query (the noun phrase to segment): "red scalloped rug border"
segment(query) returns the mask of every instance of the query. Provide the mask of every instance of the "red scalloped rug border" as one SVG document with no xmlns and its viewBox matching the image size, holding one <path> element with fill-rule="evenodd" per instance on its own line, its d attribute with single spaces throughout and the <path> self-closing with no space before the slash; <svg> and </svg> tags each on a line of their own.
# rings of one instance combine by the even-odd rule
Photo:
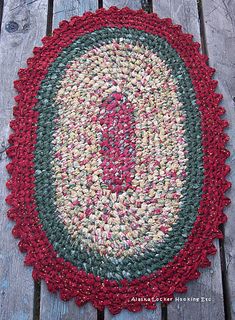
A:
<svg viewBox="0 0 235 320">
<path fill-rule="evenodd" d="M 156 303 L 150 298 L 172 298 L 175 292 L 187 292 L 186 283 L 199 277 L 200 273 L 197 268 L 211 265 L 206 255 L 217 253 L 212 239 L 224 237 L 218 227 L 226 221 L 226 216 L 223 212 L 224 207 L 230 203 L 229 199 L 225 197 L 224 192 L 232 185 L 225 178 L 230 169 L 225 163 L 230 152 L 224 147 L 229 137 L 222 131 L 229 124 L 219 117 L 226 111 L 219 104 L 223 96 L 214 92 L 218 82 L 211 79 L 215 70 L 206 65 L 207 57 L 199 53 L 199 44 L 192 41 L 192 35 L 182 33 L 181 26 L 173 25 L 171 19 L 161 19 L 154 13 L 148 14 L 142 10 L 134 11 L 128 8 L 118 9 L 112 6 L 109 10 L 99 9 L 94 13 L 88 12 L 80 17 L 73 17 L 69 22 L 62 21 L 59 28 L 54 30 L 53 35 L 42 39 L 43 46 L 34 48 L 34 56 L 27 60 L 28 68 L 19 70 L 19 79 L 14 84 L 19 93 L 15 98 L 16 104 L 13 112 L 15 119 L 11 121 L 11 127 L 15 132 L 9 136 L 10 146 L 6 152 L 13 161 L 6 166 L 11 176 L 6 185 L 12 192 L 5 200 L 11 207 L 8 212 L 8 217 L 16 222 L 12 232 L 14 236 L 20 238 L 19 247 L 21 251 L 26 252 L 25 263 L 33 266 L 33 276 L 35 280 L 44 279 L 51 293 L 59 290 L 62 300 L 68 300 L 75 297 L 76 304 L 80 306 L 89 301 L 98 309 L 102 311 L 105 306 L 114 314 L 118 313 L 125 308 L 134 312 L 139 311 L 144 307 L 148 309 L 156 309 Z M 187 67 L 195 89 L 197 100 L 202 116 L 202 122 L 204 161 L 204 180 L 203 193 L 197 218 L 192 231 L 184 247 L 173 260 L 157 272 L 131 281 L 123 280 L 120 288 L 116 281 L 104 280 L 78 269 L 70 263 L 61 258 L 57 258 L 56 253 L 46 237 L 39 220 L 34 197 L 34 171 L 33 156 L 36 140 L 36 126 L 38 114 L 32 109 L 37 102 L 36 95 L 42 80 L 46 75 L 48 66 L 54 61 L 60 51 L 78 37 L 86 33 L 91 32 L 104 26 L 115 27 L 131 27 L 164 37 L 178 53 Z M 149 301 L 132 300 L 135 297 L 142 298 L 150 297 Z M 201 70 L 203 76 L 199 76 Z"/>
</svg>

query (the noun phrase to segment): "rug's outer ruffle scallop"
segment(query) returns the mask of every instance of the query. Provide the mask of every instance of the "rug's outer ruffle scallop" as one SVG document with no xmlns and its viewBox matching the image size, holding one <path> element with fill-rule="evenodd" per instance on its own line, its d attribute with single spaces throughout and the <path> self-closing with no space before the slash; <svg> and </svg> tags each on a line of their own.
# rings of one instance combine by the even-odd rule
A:
<svg viewBox="0 0 235 320">
<path fill-rule="evenodd" d="M 19 93 L 15 98 L 14 117 L 10 125 L 14 132 L 8 140 L 11 145 L 7 151 L 8 156 L 12 158 L 12 162 L 6 166 L 11 176 L 7 184 L 12 193 L 5 199 L 11 207 L 8 212 L 8 216 L 16 222 L 13 231 L 13 235 L 20 238 L 19 247 L 22 252 L 27 252 L 25 263 L 33 266 L 33 276 L 35 280 L 44 279 L 52 293 L 60 290 L 60 295 L 63 300 L 75 299 L 77 304 L 81 305 L 89 301 L 97 308 L 101 310 L 106 306 L 114 314 L 125 308 L 131 311 L 139 311 L 144 307 L 151 309 L 156 308 L 156 302 L 150 298 L 173 297 L 174 292 L 186 292 L 186 282 L 198 278 L 200 274 L 197 268 L 211 265 L 206 255 L 217 253 L 212 240 L 223 236 L 218 227 L 227 220 L 223 211 L 224 207 L 229 204 L 229 200 L 224 194 L 231 184 L 224 179 L 230 169 L 225 162 L 230 153 L 224 148 L 229 137 L 222 131 L 229 124 L 219 117 L 224 113 L 224 109 L 218 105 L 223 97 L 215 92 L 217 82 L 211 79 L 215 70 L 206 65 L 207 58 L 199 53 L 199 44 L 192 41 L 192 36 L 181 32 L 181 26 L 173 25 L 171 19 L 161 19 L 155 14 L 147 14 L 143 10 L 135 11 L 125 8 L 120 10 L 112 6 L 109 10 L 100 9 L 95 13 L 87 13 L 80 17 L 74 17 L 69 22 L 62 21 L 59 28 L 55 29 L 52 36 L 43 38 L 43 47 L 33 49 L 34 57 L 27 59 L 28 67 L 19 71 L 19 80 L 15 81 L 15 87 Z M 50 65 L 58 56 L 62 49 L 66 47 L 78 37 L 84 34 L 107 26 L 133 28 L 157 35 L 167 40 L 172 47 L 176 50 L 188 69 L 196 94 L 197 101 L 201 114 L 201 120 L 204 174 L 203 191 L 197 218 L 193 228 L 184 246 L 172 261 L 155 273 L 135 279 L 131 281 L 121 280 L 121 285 L 115 280 L 102 280 L 98 277 L 84 272 L 58 256 L 52 245 L 48 240 L 40 222 L 36 208 L 35 195 L 34 156 L 36 141 L 38 114 L 34 109 L 37 102 L 37 93 Z M 149 301 L 139 301 L 132 297 L 146 297 L 150 297 Z"/>
</svg>

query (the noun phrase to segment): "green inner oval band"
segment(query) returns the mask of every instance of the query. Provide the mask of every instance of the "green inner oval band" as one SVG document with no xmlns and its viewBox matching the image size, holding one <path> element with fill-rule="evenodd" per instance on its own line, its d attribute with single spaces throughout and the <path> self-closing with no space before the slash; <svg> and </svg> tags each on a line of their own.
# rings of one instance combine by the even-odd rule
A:
<svg viewBox="0 0 235 320">
<path fill-rule="evenodd" d="M 124 278 L 131 280 L 140 276 L 150 274 L 159 269 L 171 261 L 184 245 L 195 221 L 202 192 L 203 172 L 201 125 L 200 113 L 197 106 L 195 93 L 190 76 L 182 60 L 166 40 L 158 36 L 134 29 L 120 28 L 104 28 L 80 37 L 62 51 L 58 57 L 48 69 L 48 74 L 42 82 L 37 98 L 38 102 L 35 108 L 39 113 L 35 157 L 35 196 L 40 220 L 49 240 L 58 254 L 66 260 L 89 273 L 108 279 L 120 280 Z M 96 251 L 86 252 L 80 243 L 79 236 L 75 243 L 71 238 L 65 226 L 56 214 L 55 186 L 51 161 L 53 157 L 53 148 L 52 144 L 54 127 L 54 121 L 57 117 L 59 108 L 54 99 L 61 86 L 60 82 L 65 74 L 67 64 L 93 48 L 109 43 L 114 39 L 118 42 L 122 37 L 127 42 L 134 44 L 140 43 L 160 57 L 171 69 L 178 86 L 177 97 L 183 105 L 182 109 L 186 112 L 185 129 L 185 139 L 188 145 L 188 157 L 186 181 L 182 191 L 183 196 L 181 201 L 182 205 L 177 222 L 173 225 L 163 243 L 159 243 L 156 247 L 127 257 L 117 258 L 110 256 L 102 256 Z"/>
</svg>

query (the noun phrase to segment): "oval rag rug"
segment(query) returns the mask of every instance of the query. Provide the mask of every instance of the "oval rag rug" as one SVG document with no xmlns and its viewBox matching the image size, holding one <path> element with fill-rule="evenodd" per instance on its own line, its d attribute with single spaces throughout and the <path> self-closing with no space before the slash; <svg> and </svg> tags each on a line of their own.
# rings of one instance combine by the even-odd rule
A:
<svg viewBox="0 0 235 320">
<path fill-rule="evenodd" d="M 199 53 L 199 44 L 194 42 L 191 35 L 182 33 L 181 26 L 172 24 L 171 19 L 161 19 L 155 14 L 112 7 L 108 10 L 101 9 L 94 13 L 89 12 L 80 17 L 74 17 L 69 21 L 62 21 L 53 34 L 42 39 L 43 46 L 34 48 L 34 56 L 27 60 L 28 68 L 19 70 L 19 79 L 14 84 L 19 93 L 15 98 L 14 117 L 10 124 L 14 132 L 9 139 L 8 155 L 13 161 L 6 166 L 11 176 L 7 184 L 12 193 L 6 199 L 11 207 L 7 215 L 16 222 L 13 231 L 13 235 L 20 238 L 19 249 L 26 253 L 25 264 L 33 266 L 33 276 L 35 280 L 44 279 L 51 293 L 59 290 L 62 300 L 74 298 L 79 307 L 89 301 L 101 311 L 105 306 L 114 314 L 125 308 L 131 311 L 139 311 L 143 307 L 154 310 L 157 299 L 172 300 L 174 292 L 186 292 L 186 282 L 199 278 L 198 268 L 209 266 L 208 254 L 216 254 L 212 239 L 223 237 L 218 225 L 227 221 L 223 209 L 230 201 L 223 195 L 230 185 L 225 178 L 230 168 L 224 163 L 229 154 L 225 147 L 228 137 L 223 131 L 228 124 L 220 118 L 224 111 L 223 107 L 219 106 L 222 96 L 214 91 L 218 82 L 212 79 L 214 70 L 207 65 L 207 57 Z"/>
</svg>

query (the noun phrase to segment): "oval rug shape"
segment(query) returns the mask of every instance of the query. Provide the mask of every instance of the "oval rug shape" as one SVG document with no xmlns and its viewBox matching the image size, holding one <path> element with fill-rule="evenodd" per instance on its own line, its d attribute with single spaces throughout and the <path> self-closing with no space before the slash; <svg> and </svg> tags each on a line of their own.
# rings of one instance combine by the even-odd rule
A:
<svg viewBox="0 0 235 320">
<path fill-rule="evenodd" d="M 42 38 L 43 46 L 34 48 L 34 57 L 27 59 L 28 67 L 19 71 L 19 80 L 15 81 L 15 87 L 19 93 L 15 98 L 14 117 L 10 124 L 14 132 L 9 139 L 11 145 L 7 152 L 12 161 L 7 167 L 11 177 L 7 184 L 12 193 L 6 198 L 11 207 L 7 215 L 16 222 L 13 234 L 21 239 L 19 243 L 20 251 L 27 252 L 25 263 L 34 267 L 33 276 L 35 280 L 44 279 L 52 292 L 59 290 L 62 300 L 74 299 L 79 306 L 89 301 L 101 311 L 105 306 L 114 314 L 125 308 L 131 311 L 139 311 L 143 307 L 154 310 L 157 299 L 172 300 L 174 292 L 186 292 L 186 281 L 197 279 L 200 273 L 197 268 L 209 266 L 208 254 L 216 254 L 212 239 L 223 237 L 218 226 L 227 220 L 222 209 L 230 202 L 223 194 L 231 184 L 224 179 L 230 168 L 224 163 L 229 154 L 225 147 L 228 137 L 222 132 L 228 123 L 220 118 L 224 110 L 219 104 L 222 96 L 214 91 L 218 82 L 211 79 L 215 70 L 206 65 L 207 58 L 199 53 L 199 44 L 192 41 L 192 35 L 182 33 L 180 26 L 172 24 L 171 19 L 161 19 L 155 14 L 112 7 L 108 10 L 100 9 L 95 13 L 88 12 L 81 17 L 73 17 L 69 22 L 62 21 L 51 37 Z"/>
</svg>

